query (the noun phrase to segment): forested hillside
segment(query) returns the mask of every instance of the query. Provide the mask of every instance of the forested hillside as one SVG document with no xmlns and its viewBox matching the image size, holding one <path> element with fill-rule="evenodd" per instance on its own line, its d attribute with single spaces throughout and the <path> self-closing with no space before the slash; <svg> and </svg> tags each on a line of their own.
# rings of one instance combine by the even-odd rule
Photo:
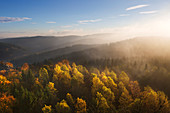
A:
<svg viewBox="0 0 170 113">
<path fill-rule="evenodd" d="M 39 67 L 34 65 L 30 66 L 26 63 L 21 67 L 14 68 L 12 63 L 4 62 L 0 62 L 0 92 L 1 90 L 0 99 L 0 112 L 4 113 L 8 112 L 21 113 L 55 113 L 53 112 L 62 113 L 70 113 L 74 112 L 79 113 L 144 113 L 170 113 L 170 104 L 168 98 L 164 92 L 160 91 L 155 91 L 149 86 L 144 87 L 140 87 L 138 81 L 132 81 L 124 70 L 121 70 L 121 73 L 118 73 L 113 70 L 106 68 L 104 70 L 100 70 L 96 68 L 85 67 L 82 65 L 77 65 L 66 60 L 53 65 L 44 65 Z"/>
<path fill-rule="evenodd" d="M 118 42 L 109 44 L 105 44 L 89 49 L 82 51 L 76 52 L 51 59 L 43 61 L 45 62 L 38 63 L 38 65 L 47 64 L 54 64 L 63 59 L 68 59 L 68 60 L 85 66 L 89 68 L 90 67 L 96 67 L 100 69 L 100 70 L 104 70 L 105 68 L 106 67 L 114 71 L 119 74 L 123 69 L 129 75 L 132 80 L 137 80 L 140 84 L 143 87 L 147 85 L 151 86 L 155 90 L 160 90 L 166 92 L 167 95 L 170 96 L 170 88 L 169 84 L 170 78 L 170 52 L 168 48 L 170 48 L 170 39 L 166 38 L 154 37 L 147 37 L 143 38 L 136 38 Z"/>
<path fill-rule="evenodd" d="M 4 43 L 0 42 L 0 60 L 10 60 L 22 54 L 22 56 L 25 52 L 25 51 L 22 47 L 10 44 L 6 43 Z"/>
<path fill-rule="evenodd" d="M 83 56 L 87 59 L 92 59 L 109 58 L 131 58 L 136 57 L 140 58 L 145 57 L 150 58 L 148 59 L 155 57 L 163 57 L 167 58 L 170 56 L 170 52 L 168 48 L 170 47 L 170 43 L 169 45 L 170 40 L 169 38 L 155 37 L 137 37 L 139 38 L 135 38 L 121 41 L 112 43 L 104 44 L 98 46 L 94 48 L 83 51 L 75 52 L 69 55 L 65 55 L 64 57 L 69 58 L 77 58 Z"/>
<path fill-rule="evenodd" d="M 46 59 L 54 59 L 54 63 L 61 56 L 62 60 L 63 58 L 68 59 L 75 61 L 79 60 L 77 61 L 83 60 L 81 61 L 89 60 L 104 59 L 104 58 L 108 59 L 109 58 L 113 59 L 128 58 L 138 58 L 145 59 L 143 58 L 151 59 L 157 57 L 161 57 L 162 59 L 167 58 L 169 58 L 170 54 L 170 50 L 166 49 L 170 47 L 169 41 L 170 42 L 169 38 L 155 37 L 138 37 L 140 38 L 135 38 L 116 42 L 112 42 L 105 44 L 98 44 L 90 43 L 93 45 L 88 45 L 92 39 L 93 38 L 89 38 L 85 39 L 83 38 L 77 42 L 75 41 L 74 43 L 62 44 L 64 42 L 58 41 L 56 44 L 57 47 L 58 43 L 65 47 L 52 50 L 49 49 L 48 51 L 44 52 L 36 52 L 31 54 L 23 55 L 19 56 L 21 57 L 14 58 L 10 60 L 9 61 L 17 65 L 21 65 L 26 62 L 30 64 L 37 62 L 41 62 Z M 35 38 L 35 45 L 42 49 L 46 47 L 46 46 L 42 44 L 36 43 L 37 38 L 36 40 Z M 100 39 L 94 38 L 97 42 L 102 40 Z M 66 40 L 66 37 L 63 37 L 64 38 L 60 40 Z M 67 46 L 65 45 L 70 45 L 68 44 L 72 44 L 72 46 Z M 45 37 L 38 39 L 46 39 Z M 55 37 L 49 40 L 51 40 L 57 38 Z M 33 46 L 32 49 L 33 47 L 36 51 L 36 47 Z M 33 37 L 32 42 L 33 43 L 34 42 Z M 51 43 L 46 45 L 51 45 Z M 74 45 L 74 44 L 78 44 L 79 45 Z M 86 44 L 87 45 L 82 45 L 82 44 Z M 87 42 L 84 40 L 88 40 Z M 56 59 L 54 58 L 57 57 Z"/>
<path fill-rule="evenodd" d="M 102 44 L 111 42 L 115 42 L 121 39 L 114 37 L 114 35 L 112 34 L 108 34 L 104 33 L 106 34 L 97 34 L 81 36 L 72 35 L 66 36 L 38 36 L 28 37 L 24 37 L 8 38 L 0 39 L 0 42 L 4 43 L 21 47 L 25 49 L 27 53 L 27 54 L 40 53 L 52 51 L 57 49 L 62 48 L 68 47 L 76 45 L 91 45 Z"/>
<path fill-rule="evenodd" d="M 76 52 L 83 51 L 90 48 L 96 47 L 98 45 L 73 45 L 75 46 L 71 46 L 67 47 L 54 50 L 46 52 L 41 52 L 43 53 L 39 52 L 41 53 L 38 52 L 30 55 L 18 57 L 16 58 L 14 58 L 10 61 L 15 65 L 21 65 L 25 62 L 29 63 L 30 64 L 37 62 L 42 62 L 46 59 L 56 58 L 57 57 L 63 55 L 72 54 L 70 53 Z"/>
<path fill-rule="evenodd" d="M 109 43 L 110 42 L 115 42 L 121 39 L 115 37 L 113 34 L 109 34 L 105 33 L 106 34 L 97 34 L 81 36 L 70 35 L 68 36 L 42 36 L 24 37 L 8 38 L 0 39 L 0 52 L 3 54 L 0 56 L 0 60 L 10 61 L 8 62 L 10 62 L 15 60 L 14 64 L 18 65 L 22 65 L 23 63 L 27 62 L 30 64 L 35 62 L 39 62 L 44 60 L 47 59 L 62 55 L 72 53 L 70 52 L 75 52 L 80 51 L 91 48 L 99 44 Z M 15 47 L 16 48 L 11 50 L 11 49 L 6 47 L 7 45 L 13 47 L 13 48 Z M 21 50 L 20 50 L 21 47 L 23 49 Z M 19 50 L 18 47 L 19 47 L 20 47 Z M 9 49 L 9 51 L 6 50 Z"/>
</svg>

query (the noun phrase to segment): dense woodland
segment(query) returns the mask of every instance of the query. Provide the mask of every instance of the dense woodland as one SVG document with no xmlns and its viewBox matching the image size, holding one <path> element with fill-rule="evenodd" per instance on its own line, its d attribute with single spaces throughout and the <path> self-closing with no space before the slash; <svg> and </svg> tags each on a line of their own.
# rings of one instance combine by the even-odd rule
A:
<svg viewBox="0 0 170 113">
<path fill-rule="evenodd" d="M 101 71 L 105 70 L 105 68 L 112 70 L 119 75 L 122 71 L 122 70 L 126 72 L 129 76 L 131 80 L 136 80 L 139 82 L 140 86 L 144 87 L 148 85 L 152 87 L 153 89 L 157 91 L 159 90 L 164 91 L 170 98 L 170 87 L 169 83 L 170 79 L 170 52 L 168 48 L 170 48 L 169 44 L 170 40 L 165 38 L 150 38 L 144 37 L 146 38 L 136 38 L 122 41 L 114 43 L 106 44 L 101 45 L 94 48 L 76 52 L 69 54 L 58 56 L 55 58 L 45 60 L 44 62 L 34 63 L 33 67 L 38 70 L 41 66 L 45 64 L 48 65 L 52 64 L 53 65 L 63 59 L 67 59 L 71 62 L 76 62 L 76 64 L 79 64 L 85 66 L 89 71 L 92 67 L 97 68 Z"/>
<path fill-rule="evenodd" d="M 77 65 L 73 62 L 71 62 L 64 60 L 55 64 L 43 65 L 38 65 L 38 64 L 29 66 L 27 63 L 24 64 L 20 67 L 14 68 L 12 63 L 6 62 L 1 62 L 0 65 L 0 112 L 5 113 L 55 113 L 70 113 L 74 112 L 79 113 L 139 113 L 170 113 L 170 104 L 168 98 L 164 92 L 155 90 L 148 86 L 143 87 L 139 85 L 138 81 L 132 81 L 131 77 L 130 72 L 126 73 L 127 67 L 122 64 L 122 68 L 112 68 L 115 67 L 112 63 L 108 63 L 111 61 L 104 59 L 97 63 L 103 62 L 103 66 L 97 66 L 98 64 L 94 62 L 94 66 L 88 62 L 85 63 L 90 66 Z M 143 73 L 152 73 L 161 69 L 154 68 L 153 70 L 151 65 L 145 64 L 143 70 L 149 70 L 147 71 L 143 71 Z M 132 67 L 138 70 L 138 66 L 139 64 L 135 62 L 128 66 L 130 68 Z M 94 67 L 95 64 L 98 69 Z M 150 72 L 151 69 L 154 72 Z"/>
<path fill-rule="evenodd" d="M 1 100 L 0 108 L 2 113 L 6 112 L 23 113 L 37 113 L 46 112 L 44 113 L 55 112 L 60 113 L 71 112 L 108 113 L 170 113 L 170 106 L 168 96 L 170 97 L 170 87 L 169 83 L 170 79 L 170 51 L 166 48 L 169 48 L 169 39 L 153 38 L 136 38 L 108 44 L 96 45 L 74 45 L 62 48 L 41 52 L 47 49 L 45 45 L 37 46 L 40 40 L 44 41 L 65 40 L 65 38 L 47 37 L 36 37 L 34 38 L 13 39 L 16 45 L 12 45 L 5 42 L 1 44 L 1 53 L 3 53 L 0 59 L 5 62 L 0 62 L 0 102 Z M 34 46 L 29 50 L 30 45 L 28 43 L 28 47 L 20 45 L 23 40 L 31 40 L 30 43 L 35 42 Z M 29 66 L 27 63 L 23 64 L 23 62 L 28 62 Z M 6 56 L 10 56 L 9 60 Z M 68 61 L 62 59 L 68 59 Z"/>
<path fill-rule="evenodd" d="M 126 72 L 131 80 L 138 81 L 140 85 L 140 86 L 144 87 L 148 85 L 152 87 L 153 89 L 157 91 L 159 90 L 164 91 L 170 98 L 170 87 L 169 83 L 170 79 L 170 59 L 166 57 L 150 57 L 152 58 L 144 57 L 126 58 L 127 57 L 122 58 L 112 59 L 106 59 L 108 58 L 92 60 L 87 58 L 81 57 L 73 57 L 68 59 L 70 60 L 68 61 L 76 61 L 76 64 L 79 64 L 85 66 L 88 70 L 91 68 L 97 68 L 101 71 L 105 70 L 107 68 L 110 70 L 114 70 L 115 73 L 119 74 L 123 71 L 122 70 Z M 45 64 L 47 65 L 51 64 L 53 65 L 62 59 L 63 55 L 62 57 L 58 57 L 54 59 L 45 60 L 44 62 L 39 63 L 35 63 L 32 65 L 31 65 L 34 69 L 38 70 L 39 69 L 41 65 Z M 64 57 L 67 58 L 69 57 Z"/>
<path fill-rule="evenodd" d="M 146 86 L 147 85 L 151 86 L 154 90 L 159 90 L 164 91 L 169 97 L 170 95 L 170 87 L 169 83 L 170 79 L 170 60 L 169 58 L 161 57 L 146 58 L 144 57 L 140 58 L 139 57 L 135 58 L 128 58 L 110 59 L 104 59 L 92 60 L 80 61 L 76 63 L 81 64 L 87 67 L 96 67 L 100 70 L 104 70 L 106 68 L 110 69 L 108 70 L 113 70 L 118 74 L 120 74 L 122 70 L 126 72 L 132 80 L 137 80 L 142 87 Z"/>
</svg>

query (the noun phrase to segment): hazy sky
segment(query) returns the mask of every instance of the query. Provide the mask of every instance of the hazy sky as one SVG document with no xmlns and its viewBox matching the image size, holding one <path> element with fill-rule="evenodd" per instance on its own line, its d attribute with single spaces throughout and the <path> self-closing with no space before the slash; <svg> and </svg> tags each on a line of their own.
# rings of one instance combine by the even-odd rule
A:
<svg viewBox="0 0 170 113">
<path fill-rule="evenodd" d="M 140 36 L 145 35 L 152 36 L 169 36 L 170 28 L 170 0 L 0 0 L 0 38 L 5 37 L 27 36 L 38 35 L 81 35 L 97 33 L 113 33 L 118 35 L 123 34 L 127 36 Z"/>
</svg>

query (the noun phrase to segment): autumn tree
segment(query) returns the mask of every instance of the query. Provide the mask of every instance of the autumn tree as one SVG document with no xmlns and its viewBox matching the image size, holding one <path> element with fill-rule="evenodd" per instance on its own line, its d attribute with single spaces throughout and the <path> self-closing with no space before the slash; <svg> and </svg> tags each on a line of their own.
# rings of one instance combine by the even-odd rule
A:
<svg viewBox="0 0 170 113">
<path fill-rule="evenodd" d="M 115 81 L 119 80 L 118 79 L 116 73 L 113 71 L 111 71 L 109 76 Z"/>
<path fill-rule="evenodd" d="M 119 87 L 117 85 L 111 77 L 108 77 L 108 86 L 107 87 L 111 89 L 114 93 L 116 95 L 118 95 L 118 91 L 117 87 Z"/>
<path fill-rule="evenodd" d="M 89 74 L 88 69 L 87 71 L 86 67 L 81 66 L 83 65 L 78 65 L 77 67 L 78 71 L 82 73 L 84 75 L 85 75 Z"/>
<path fill-rule="evenodd" d="M 132 93 L 133 98 L 136 98 L 140 96 L 140 92 L 141 90 L 138 82 L 136 81 L 130 81 L 129 87 L 130 89 L 131 95 Z"/>
<path fill-rule="evenodd" d="M 141 111 L 143 111 L 142 104 L 142 100 L 140 98 L 136 98 L 128 107 L 129 107 L 129 112 L 134 113 L 145 113 Z"/>
<path fill-rule="evenodd" d="M 57 105 L 55 106 L 56 108 L 56 112 L 59 113 L 71 113 L 71 110 L 69 106 L 65 100 L 60 101 L 62 102 L 57 102 Z"/>
<path fill-rule="evenodd" d="M 122 113 L 127 113 L 129 109 L 129 105 L 131 104 L 133 100 L 131 96 L 126 88 L 123 88 L 123 90 L 120 97 L 119 98 L 119 108 Z"/>
<path fill-rule="evenodd" d="M 14 67 L 12 63 L 8 62 L 6 62 L 6 66 L 9 66 L 7 67 L 13 68 Z"/>
<path fill-rule="evenodd" d="M 115 103 L 115 96 L 113 92 L 112 92 L 110 88 L 108 88 L 105 86 L 103 86 L 102 89 L 102 93 L 104 97 L 107 101 L 108 104 L 112 110 L 115 110 L 114 101 Z"/>
<path fill-rule="evenodd" d="M 69 93 L 67 93 L 66 98 L 66 100 L 69 106 L 73 109 L 74 109 L 74 101 L 72 95 Z"/>
<path fill-rule="evenodd" d="M 10 86 L 11 82 L 12 81 L 7 80 L 7 78 L 5 76 L 1 75 L 0 76 L 0 92 L 5 92 L 9 91 Z"/>
<path fill-rule="evenodd" d="M 45 68 L 41 68 L 39 71 L 39 79 L 40 83 L 44 86 L 49 82 L 49 77 L 48 72 Z"/>
<path fill-rule="evenodd" d="M 96 103 L 97 113 L 108 113 L 110 107 L 109 106 L 106 99 L 105 99 L 101 93 L 97 92 L 96 97 Z"/>
<path fill-rule="evenodd" d="M 22 71 L 26 71 L 30 68 L 29 67 L 28 63 L 24 63 L 21 68 Z"/>
<path fill-rule="evenodd" d="M 102 81 L 97 77 L 94 77 L 92 83 L 93 83 L 92 87 L 91 91 L 92 89 L 92 94 L 93 96 L 96 95 L 97 92 L 102 92 L 102 89 L 104 85 Z"/>
<path fill-rule="evenodd" d="M 51 105 L 47 106 L 46 104 L 42 109 L 43 113 L 51 113 L 52 112 Z"/>
<path fill-rule="evenodd" d="M 86 104 L 85 100 L 81 99 L 82 98 L 77 98 L 76 105 L 75 104 L 76 112 L 77 113 L 87 113 Z"/>
<path fill-rule="evenodd" d="M 127 74 L 126 74 L 123 70 L 119 76 L 119 81 L 123 82 L 125 86 L 126 84 L 126 87 L 129 83 L 129 78 Z"/>
<path fill-rule="evenodd" d="M 103 72 L 108 76 L 110 75 L 110 72 L 108 68 L 106 66 Z"/>
<path fill-rule="evenodd" d="M 76 69 L 78 68 L 72 68 L 72 72 L 71 85 L 71 91 L 72 95 L 77 96 L 75 97 L 79 97 L 83 96 L 83 95 L 88 93 L 87 88 L 85 85 L 84 80 L 84 75 L 80 72 Z"/>
<path fill-rule="evenodd" d="M 164 92 L 158 91 L 157 93 L 159 100 L 158 112 L 165 113 L 170 113 L 170 103 L 168 102 L 168 98 L 165 94 Z"/>
<path fill-rule="evenodd" d="M 46 85 L 45 90 L 46 93 L 45 94 L 46 100 L 48 104 L 54 104 L 57 100 L 57 90 L 54 86 L 54 83 L 50 82 Z"/>
<path fill-rule="evenodd" d="M 53 81 L 55 84 L 56 88 L 60 91 L 62 95 L 67 93 L 68 89 L 69 91 L 71 87 L 71 77 L 69 71 L 69 70 L 66 65 L 59 67 L 61 66 L 57 65 L 56 66 L 54 69 Z M 61 70 L 62 69 L 64 70 Z"/>
<path fill-rule="evenodd" d="M 100 74 L 100 72 L 96 67 L 95 69 L 94 67 L 90 69 L 91 74 L 92 73 L 96 73 L 94 74 L 98 75 Z"/>
<path fill-rule="evenodd" d="M 153 113 L 157 111 L 159 107 L 159 100 L 158 95 L 151 87 L 147 86 L 148 87 L 145 87 L 142 97 L 142 100 L 143 112 L 146 112 Z"/>
<path fill-rule="evenodd" d="M 115 83 L 111 77 L 103 76 L 101 79 L 104 84 L 109 88 L 116 94 L 118 94 L 117 84 Z"/>
<path fill-rule="evenodd" d="M 64 64 L 61 66 L 61 70 L 69 72 L 71 70 L 66 66 L 68 65 Z"/>
<path fill-rule="evenodd" d="M 4 92 L 2 95 L 0 92 L 0 112 L 3 113 L 13 113 L 13 111 L 12 107 L 14 106 L 15 98 L 12 96 L 7 96 Z"/>
<path fill-rule="evenodd" d="M 36 89 L 42 89 L 43 87 L 39 80 L 39 78 L 35 78 L 35 82 L 34 87 Z"/>
<path fill-rule="evenodd" d="M 73 68 L 72 71 L 72 76 L 76 78 L 80 84 L 83 84 L 84 82 L 84 75 L 80 72 L 79 72 L 77 68 Z"/>
</svg>

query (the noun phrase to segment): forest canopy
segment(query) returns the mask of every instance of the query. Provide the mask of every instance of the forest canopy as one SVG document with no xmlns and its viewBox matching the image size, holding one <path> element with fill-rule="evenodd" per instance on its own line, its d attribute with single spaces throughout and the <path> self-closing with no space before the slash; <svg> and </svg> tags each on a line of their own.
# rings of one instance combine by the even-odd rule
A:
<svg viewBox="0 0 170 113">
<path fill-rule="evenodd" d="M 5 113 L 43 113 L 83 113 L 170 113 L 170 104 L 167 95 L 161 91 L 157 91 L 153 90 L 150 86 L 142 87 L 139 85 L 138 81 L 132 81 L 129 76 L 126 72 L 122 70 L 120 74 L 117 73 L 113 70 L 106 68 L 103 71 L 96 68 L 92 68 L 88 69 L 82 65 L 77 65 L 66 60 L 64 60 L 54 65 L 45 65 L 41 66 L 38 70 L 31 67 L 26 63 L 20 67 L 14 68 L 12 64 L 8 62 L 0 62 L 0 112 Z"/>
</svg>

